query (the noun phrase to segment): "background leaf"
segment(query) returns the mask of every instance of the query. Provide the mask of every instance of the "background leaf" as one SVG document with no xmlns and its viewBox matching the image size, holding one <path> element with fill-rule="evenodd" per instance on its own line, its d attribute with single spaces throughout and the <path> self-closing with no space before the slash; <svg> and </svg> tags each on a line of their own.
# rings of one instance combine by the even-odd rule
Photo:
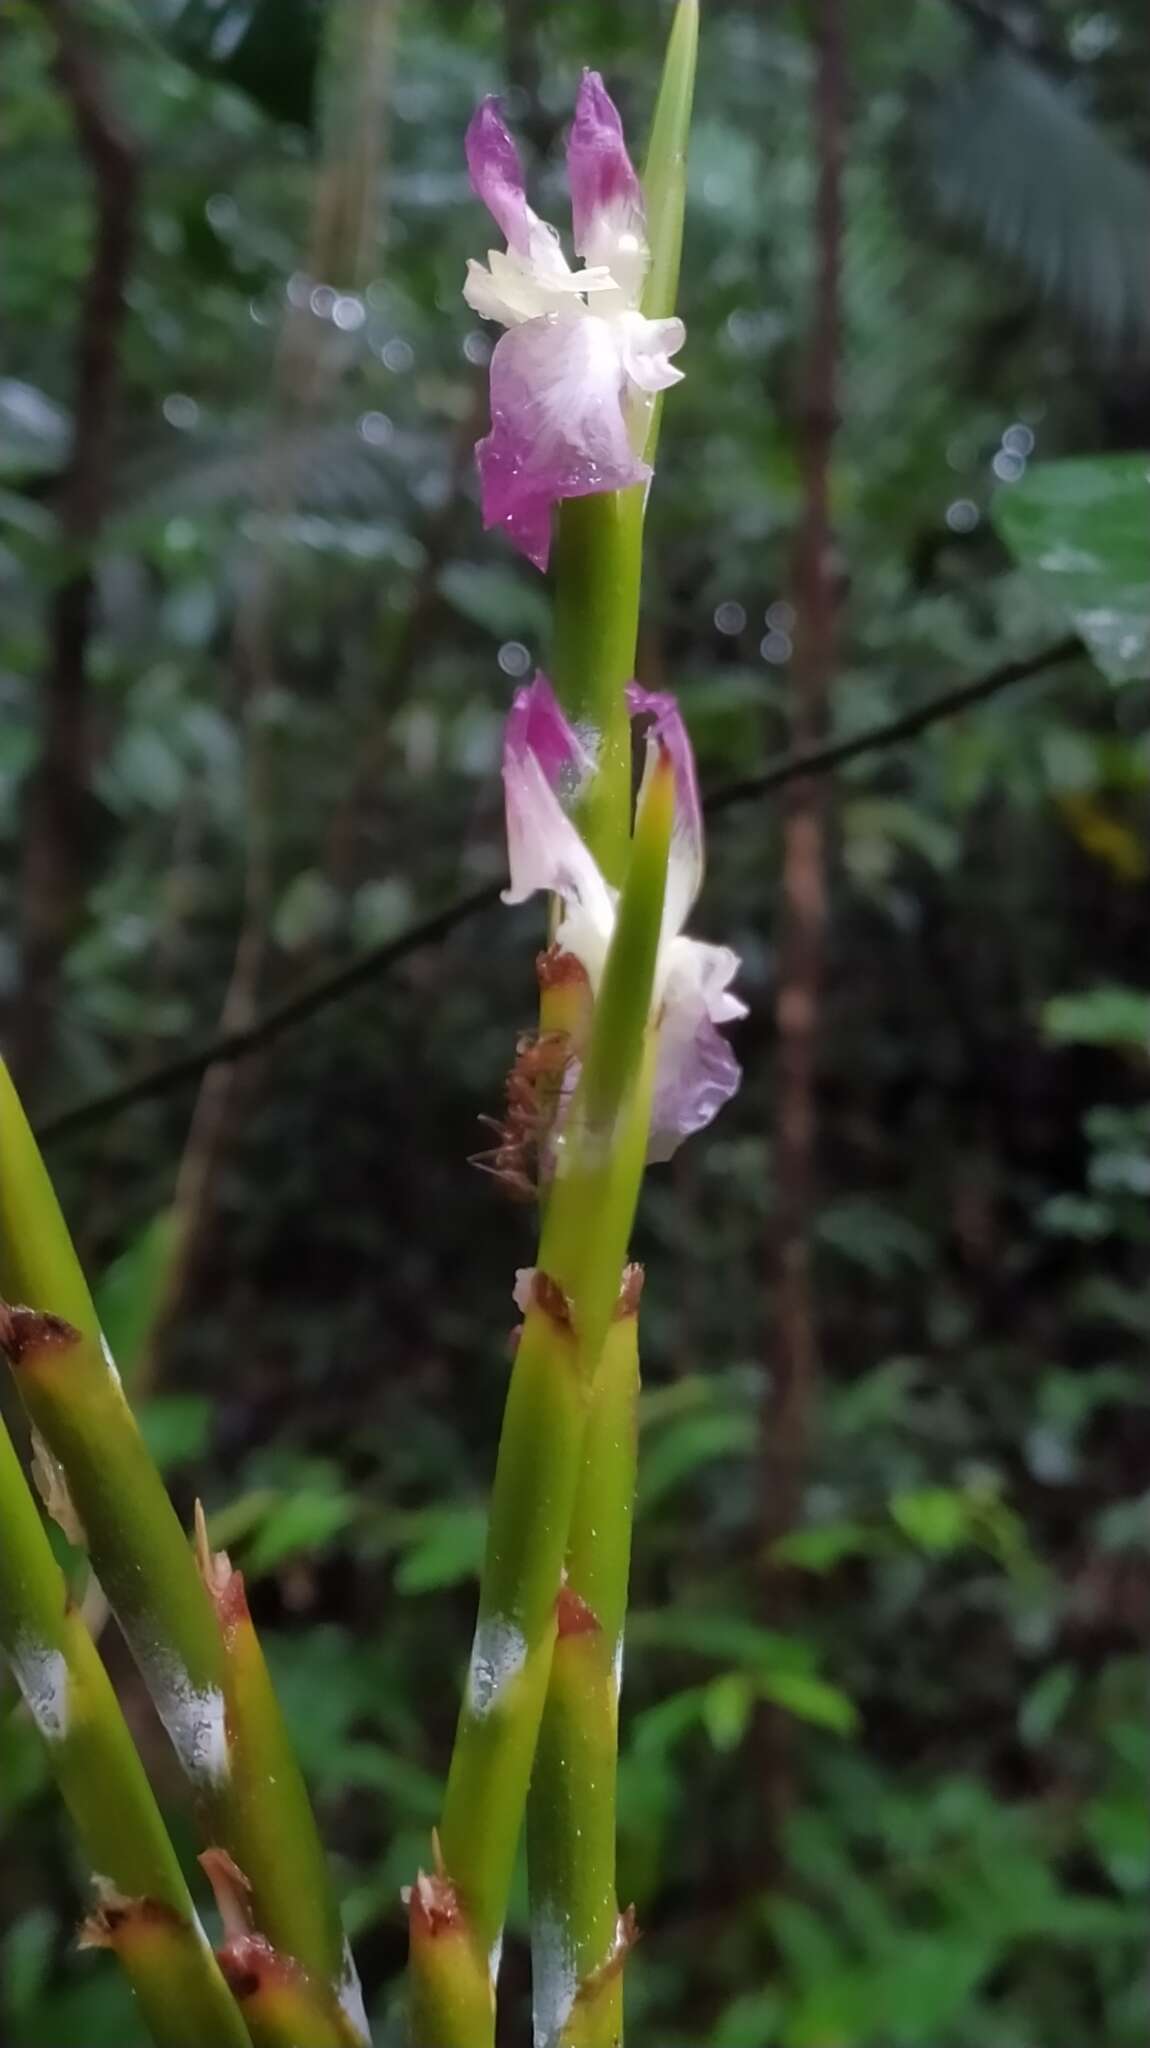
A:
<svg viewBox="0 0 1150 2048">
<path fill-rule="evenodd" d="M 1024 479 L 995 495 L 994 519 L 1007 545 L 1029 575 L 1071 619 L 1104 673 L 1115 684 L 1150 676 L 1150 552 L 1146 546 L 1150 520 L 1150 454 L 1100 457 L 1033 466 Z"/>
</svg>

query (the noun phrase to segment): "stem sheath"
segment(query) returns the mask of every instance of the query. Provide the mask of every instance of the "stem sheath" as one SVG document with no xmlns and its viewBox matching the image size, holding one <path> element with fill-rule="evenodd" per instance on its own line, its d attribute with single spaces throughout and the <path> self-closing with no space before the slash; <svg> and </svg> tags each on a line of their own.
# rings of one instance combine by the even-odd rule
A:
<svg viewBox="0 0 1150 2048">
<path fill-rule="evenodd" d="M 671 763 L 660 760 L 647 783 L 582 1075 L 567 1120 L 512 1374 L 495 1478 L 476 1632 L 438 1839 L 442 1866 L 435 1879 L 420 1877 L 412 1897 L 437 1880 L 451 1898 L 450 1942 L 421 1938 L 412 1912 L 412 2008 L 417 2048 L 484 2048 L 494 2032 L 494 1973 L 556 1633 L 556 1613 L 596 1369 L 614 1310 L 646 1151 L 656 1051 L 649 1018 L 673 814 Z M 491 2018 L 481 2034 L 474 2025 L 485 1992 Z M 459 2032 L 446 2031 L 452 2011 L 460 2015 Z"/>
<path fill-rule="evenodd" d="M 636 1310 L 640 1270 L 632 1267 L 595 1376 L 583 1444 L 582 1468 L 569 1536 L 556 1639 L 528 1806 L 528 1849 L 536 2019 L 541 2048 L 613 2048 L 622 2034 L 622 1971 L 630 1925 L 620 1921 L 615 1886 L 618 1690 L 621 1676 L 636 1460 L 636 1405 L 639 1382 Z"/>
</svg>

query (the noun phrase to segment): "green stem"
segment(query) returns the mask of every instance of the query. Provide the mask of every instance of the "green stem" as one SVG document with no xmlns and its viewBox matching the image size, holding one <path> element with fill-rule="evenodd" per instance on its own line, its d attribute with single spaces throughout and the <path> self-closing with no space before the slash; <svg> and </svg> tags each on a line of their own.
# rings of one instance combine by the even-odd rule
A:
<svg viewBox="0 0 1150 2048">
<path fill-rule="evenodd" d="M 559 511 L 552 678 L 567 715 L 597 739 L 596 772 L 577 821 L 607 880 L 623 887 L 616 930 L 594 1013 L 586 1059 L 546 1207 L 536 1276 L 512 1375 L 500 1447 L 468 1690 L 457 1732 L 438 1846 L 442 1867 L 412 1889 L 412 2014 L 417 2048 L 481 2048 L 493 2038 L 496 1958 L 531 1765 L 552 1672 L 565 1687 L 570 1653 L 556 1648 L 557 1596 L 580 1484 L 589 1493 L 609 1446 L 597 1434 L 615 1427 L 628 1376 L 613 1371 L 600 1404 L 594 1389 L 615 1306 L 645 1156 L 657 1045 L 648 1021 L 674 799 L 668 762 L 651 777 L 630 848 L 631 750 L 625 688 L 635 668 L 645 490 L 637 489 L 564 502 Z M 652 265 L 644 311 L 671 311 L 678 270 L 683 172 L 697 30 L 697 0 L 680 0 L 659 95 L 650 157 Z M 614 1537 L 603 1560 L 587 1555 L 589 1581 L 623 1572 L 617 1600 L 621 1628 L 632 1479 L 620 1471 L 612 1480 Z M 603 1809 L 613 1838 L 614 1678 L 605 1673 L 598 1700 L 611 1721 L 598 1729 L 598 1751 L 609 1754 L 612 1788 Z M 599 1844 L 586 1883 L 613 1902 L 614 1840 Z M 584 1984 L 579 2012 L 618 2010 L 605 1981 Z M 657 406 L 645 426 L 643 454 L 653 456 L 660 418 Z M 583 1457 L 590 1418 L 594 1418 L 593 1462 Z M 601 1962 L 605 1947 L 588 1937 L 588 1953 Z M 590 1520 L 580 1547 L 596 1550 Z M 555 1022 L 544 999 L 543 1029 Z"/>
<path fill-rule="evenodd" d="M 199 1923 L 188 1924 L 172 1910 L 151 1899 L 108 1894 L 81 1930 L 81 1945 L 111 1948 L 131 1981 L 150 2031 L 163 2048 L 206 2048 L 207 2043 L 248 2044 L 251 2037 L 222 1977 L 220 1980 L 231 2011 L 221 2027 L 222 2014 L 218 2006 L 205 2004 L 202 1985 L 203 1958 L 218 1967 Z"/>
<path fill-rule="evenodd" d="M 619 1919 L 615 1887 L 618 1671 L 621 1667 L 635 1473 L 635 1406 L 638 1384 L 636 1316 L 615 1323 L 594 1376 L 566 1562 L 566 1579 L 528 1803 L 528 1834 L 536 2039 L 547 2048 L 617 2048 L 623 2037 L 622 1975 L 631 1924 Z M 574 720 L 587 719 L 607 736 L 579 824 L 610 880 L 629 827 L 630 759 L 624 686 L 633 672 L 640 601 L 645 491 L 565 504 L 559 522 L 553 675 L 560 701 Z M 650 259 L 642 308 L 649 318 L 669 317 L 675 311 L 685 209 L 686 161 L 698 42 L 698 0 L 681 0 L 672 22 L 644 172 Z M 661 422 L 661 396 L 651 408 L 641 449 L 653 466 Z M 548 1028 L 546 995 L 541 1022 Z"/>
<path fill-rule="evenodd" d="M 62 1317 L 96 1343 L 101 1338 L 98 1318 L 51 1181 L 6 1064 L 0 1058 L 0 1296 Z"/>
<path fill-rule="evenodd" d="M 6 1343 L 17 1386 L 34 1427 L 61 1468 L 93 1565 L 194 1791 L 203 1833 L 209 1846 L 224 1846 L 251 1883 L 255 1926 L 270 1942 L 330 1987 L 333 2012 L 348 1992 L 348 1964 L 338 1911 L 328 1880 L 322 1846 L 280 1712 L 266 1678 L 258 1716 L 247 1734 L 236 1720 L 231 1658 L 208 1589 L 101 1340 L 91 1301 L 50 1181 L 8 1075 L 0 1064 L 0 1279 L 7 1294 L 30 1305 L 10 1315 Z M 66 1301 L 76 1325 L 50 1312 Z"/>
<path fill-rule="evenodd" d="M 227 1818 L 234 1856 L 249 1884 L 252 1917 L 261 1934 L 270 1931 L 265 1901 L 274 1900 L 275 1967 L 268 1972 L 260 2012 L 294 2011 L 303 2000 L 315 2008 L 326 1997 L 325 2014 L 316 2013 L 306 2042 L 318 2048 L 331 2037 L 347 2048 L 356 2048 L 367 2039 L 355 1967 L 329 1887 L 314 1893 L 316 1866 L 323 1870 L 323 1854 L 306 1789 L 277 1700 L 263 1651 L 249 1612 L 243 1574 L 233 1569 L 225 1553 L 209 1551 L 205 1518 L 196 1503 L 196 1549 L 200 1575 L 210 1595 L 223 1649 L 223 1682 L 231 1773 Z M 265 1823 L 269 1813 L 277 1818 L 274 1833 Z M 258 2028 L 248 2019 L 258 2047 Z"/>
<path fill-rule="evenodd" d="M 248 2032 L 199 1927 L 192 1898 L 98 1652 L 76 1609 L 69 1605 L 65 1583 L 6 1429 L 0 1424 L 0 1641 L 30 1712 L 45 1741 L 49 1761 L 89 1862 L 123 1900 L 122 1906 L 105 1905 L 98 1938 L 115 1948 L 131 1981 L 158 2048 L 187 2048 L 210 2041 L 222 2048 L 248 2048 Z"/>
<path fill-rule="evenodd" d="M 618 1690 L 628 1581 L 636 1454 L 636 1408 L 639 1380 L 636 1305 L 640 1270 L 632 1268 L 622 1313 L 611 1326 L 596 1373 L 583 1443 L 582 1468 L 566 1553 L 566 1578 L 528 1805 L 528 1837 L 536 2039 L 545 2048 L 609 2048 L 622 2039 L 622 1968 L 628 1945 L 629 1923 L 620 1921 L 615 1889 Z"/>
<path fill-rule="evenodd" d="M 602 1345 L 601 1324 L 617 1293 L 649 1119 L 652 1061 L 648 1059 L 618 1140 L 617 1167 L 576 1173 L 554 1191 L 542 1240 L 537 1279 L 518 1346 L 501 1434 L 475 1640 L 439 1832 L 444 1864 L 459 1893 L 484 1972 L 502 1929 L 555 1638 L 556 1606 L 578 1483 L 594 1361 Z M 592 1335 L 588 1345 L 576 1334 L 584 1324 Z"/>
<path fill-rule="evenodd" d="M 283 1957 L 259 1938 L 230 1943 L 221 1952 L 221 1963 L 250 2033 L 252 2048 L 347 2048 L 348 2036 L 338 2011 L 332 2009 L 326 1986 L 316 1981 L 293 1960 Z M 200 2041 L 196 2048 L 208 2048 L 207 2041 Z"/>
<path fill-rule="evenodd" d="M 412 1889 L 412 2008 L 418 2048 L 480 2048 L 493 2039 L 495 1965 L 551 1661 L 563 1564 L 581 1468 L 582 1444 L 597 1364 L 614 1310 L 646 1150 L 656 1043 L 648 1024 L 673 812 L 671 764 L 662 761 L 648 781 L 581 1079 L 567 1121 L 567 1143 L 557 1168 L 510 1385 L 499 1451 L 467 1693 L 461 1710 L 438 1841 L 443 1869 Z M 416 1915 L 428 1887 L 438 1887 L 438 1911 Z"/>
<path fill-rule="evenodd" d="M 631 743 L 624 688 L 634 675 L 639 608 L 644 500 L 644 487 L 568 500 L 560 506 L 557 523 L 555 614 L 551 680 L 570 719 L 600 736 L 596 771 L 577 822 L 608 881 L 618 886 L 626 866 L 630 832 L 631 794 Z"/>
<path fill-rule="evenodd" d="M 13 1312 L 6 1344 L 17 1386 L 34 1426 L 61 1466 L 101 1584 L 118 1619 L 194 1793 L 208 1842 L 226 1847 L 252 1884 L 256 1924 L 271 1942 L 335 1984 L 343 1969 L 343 1946 L 336 1909 L 328 1891 L 318 1837 L 293 1767 L 283 1785 L 264 1776 L 259 1799 L 253 1795 L 228 1724 L 229 1665 L 221 1630 L 186 1537 L 110 1364 L 97 1345 L 67 1324 L 29 1310 Z M 281 1761 L 290 1753 L 274 1706 L 269 1713 Z"/>
</svg>

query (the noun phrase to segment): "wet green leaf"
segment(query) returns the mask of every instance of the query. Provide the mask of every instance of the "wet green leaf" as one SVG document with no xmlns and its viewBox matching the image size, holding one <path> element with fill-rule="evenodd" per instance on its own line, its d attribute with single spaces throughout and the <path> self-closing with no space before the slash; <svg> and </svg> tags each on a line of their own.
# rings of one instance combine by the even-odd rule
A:
<svg viewBox="0 0 1150 2048">
<path fill-rule="evenodd" d="M 800 1719 L 842 1735 L 852 1734 L 858 1726 L 859 1716 L 853 1702 L 838 1688 L 810 1673 L 797 1671 L 774 1671 L 760 1680 L 759 1689 L 763 1696 Z"/>
<path fill-rule="evenodd" d="M 1150 454 L 1084 458 L 1039 465 L 1017 483 L 998 491 L 992 517 L 1004 541 L 1022 567 L 1070 617 L 1102 671 L 1115 684 L 1150 677 Z"/>
<path fill-rule="evenodd" d="M 1117 1048 L 1129 1047 L 1143 1049 L 1150 1044 L 1150 995 L 1140 989 L 1111 985 L 1054 998 L 1046 1004 L 1042 1014 L 1043 1034 L 1055 1043 L 1096 1045 Z"/>
</svg>

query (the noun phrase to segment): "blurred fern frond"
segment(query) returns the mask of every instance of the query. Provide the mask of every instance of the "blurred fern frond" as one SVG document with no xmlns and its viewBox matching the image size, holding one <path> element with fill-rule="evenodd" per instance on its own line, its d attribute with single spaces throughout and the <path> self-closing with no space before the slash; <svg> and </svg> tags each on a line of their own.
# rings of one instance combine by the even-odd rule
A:
<svg viewBox="0 0 1150 2048">
<path fill-rule="evenodd" d="M 260 502 L 268 458 L 258 419 L 200 432 L 189 446 L 153 446 L 122 465 L 117 480 L 115 519 L 121 527 L 181 514 L 186 517 L 224 509 L 241 510 Z M 282 475 L 285 471 L 296 510 L 332 518 L 369 519 L 394 517 L 410 507 L 405 468 L 387 449 L 372 445 L 362 421 L 348 420 L 297 428 L 277 440 L 274 459 Z M 405 435 L 400 446 L 405 461 L 412 452 L 412 436 Z M 434 450 L 427 450 L 427 467 L 433 468 Z"/>
<path fill-rule="evenodd" d="M 959 70 L 937 85 L 920 123 L 934 205 L 944 219 L 974 236 L 989 253 L 1066 314 L 1098 344 L 1114 354 L 1150 355 L 1150 174 L 1120 150 L 1083 108 L 1074 92 L 1013 46 L 983 39 Z"/>
</svg>

